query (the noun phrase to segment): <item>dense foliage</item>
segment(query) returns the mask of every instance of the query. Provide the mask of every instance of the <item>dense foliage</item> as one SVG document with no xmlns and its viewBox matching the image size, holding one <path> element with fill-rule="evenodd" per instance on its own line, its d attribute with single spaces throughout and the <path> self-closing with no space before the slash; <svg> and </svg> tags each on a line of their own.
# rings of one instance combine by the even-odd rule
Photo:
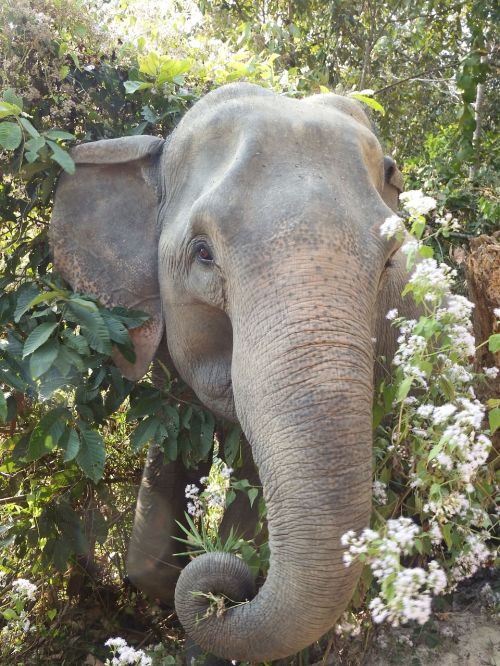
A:
<svg viewBox="0 0 500 666">
<path fill-rule="evenodd" d="M 240 461 L 239 431 L 216 422 L 178 378 L 159 365 L 160 383 L 148 377 L 136 385 L 123 379 L 110 358 L 113 344 L 127 357 L 133 353 L 127 331 L 145 321 L 144 313 L 106 308 L 85 294 L 74 294 L 52 269 L 47 236 L 56 180 L 61 170 L 75 171 L 68 149 L 73 143 L 136 134 L 168 135 L 185 111 L 209 89 L 230 81 L 247 80 L 295 96 L 330 90 L 345 93 L 362 92 L 369 106 L 382 108 L 384 114 L 373 112 L 382 140 L 405 168 L 408 183 L 434 193 L 441 216 L 449 214 L 458 224 L 429 242 L 437 259 L 449 261 L 470 236 L 498 229 L 499 205 L 495 191 L 494 112 L 499 100 L 494 81 L 494 19 L 489 3 L 422 0 L 418 2 L 213 1 L 157 3 L 121 0 L 21 0 L 0 5 L 0 52 L 2 60 L 2 92 L 0 104 L 0 140 L 3 180 L 0 190 L 1 245 L 0 274 L 0 517 L 1 570 L 7 583 L 1 603 L 10 640 L 0 642 L 6 664 L 17 651 L 19 663 L 30 663 L 29 648 L 64 640 L 58 619 L 62 607 L 61 582 L 70 588 L 83 558 L 99 559 L 113 584 L 125 574 L 123 561 L 135 492 L 147 442 L 160 442 L 168 461 L 179 457 L 192 466 L 211 456 L 215 434 L 219 455 L 235 469 Z M 379 478 L 389 489 L 389 504 L 376 511 L 386 517 L 399 515 L 410 474 L 421 471 L 387 464 L 388 433 L 379 408 L 375 454 Z M 254 568 L 265 565 L 268 554 L 243 543 L 243 554 Z M 191 519 L 187 530 L 203 544 L 212 535 Z M 481 509 L 489 510 L 495 482 L 487 476 Z M 391 412 L 394 385 L 381 390 L 385 412 Z M 27 634 L 28 608 L 35 603 L 34 632 Z M 255 502 L 258 489 L 240 484 L 239 489 Z M 399 414 L 399 438 L 413 414 Z M 37 580 L 39 595 L 15 578 Z M 445 545 L 459 549 L 452 532 L 444 532 Z M 423 336 L 435 342 L 436 329 L 428 323 Z M 372 582 L 367 573 L 360 598 Z M 430 552 L 431 542 L 423 540 L 422 553 Z M 85 647 L 74 648 L 76 664 Z M 236 536 L 227 547 L 242 548 Z M 428 220 L 428 236 L 435 222 Z"/>
</svg>

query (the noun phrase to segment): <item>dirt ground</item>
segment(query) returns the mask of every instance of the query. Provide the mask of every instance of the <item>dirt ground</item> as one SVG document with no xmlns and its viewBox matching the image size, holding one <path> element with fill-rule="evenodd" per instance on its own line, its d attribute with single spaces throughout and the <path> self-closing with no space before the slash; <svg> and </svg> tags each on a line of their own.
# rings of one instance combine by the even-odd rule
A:
<svg viewBox="0 0 500 666">
<path fill-rule="evenodd" d="M 404 628 L 380 631 L 374 640 L 372 648 L 362 661 L 363 666 L 500 666 L 500 572 L 496 571 L 475 581 L 456 592 L 450 600 L 442 603 L 443 608 L 435 612 L 431 621 L 421 628 L 413 629 Z"/>
</svg>

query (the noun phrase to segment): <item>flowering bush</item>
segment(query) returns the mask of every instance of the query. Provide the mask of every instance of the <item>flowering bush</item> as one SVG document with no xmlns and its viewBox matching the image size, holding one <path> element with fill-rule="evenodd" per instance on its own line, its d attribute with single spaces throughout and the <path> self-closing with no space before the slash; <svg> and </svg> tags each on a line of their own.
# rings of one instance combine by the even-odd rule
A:
<svg viewBox="0 0 500 666">
<path fill-rule="evenodd" d="M 0 612 L 3 617 L 5 624 L 0 631 L 0 656 L 9 656 L 9 644 L 15 653 L 17 645 L 21 646 L 23 642 L 25 634 L 35 630 L 29 618 L 30 611 L 26 607 L 34 605 L 29 603 L 35 601 L 36 585 L 26 579 L 18 578 L 12 582 L 10 588 L 6 587 L 0 596 L 3 602 L 0 608 Z M 6 575 L 0 572 L 0 585 L 2 585 Z M 4 653 L 4 647 L 8 650 Z"/>
<path fill-rule="evenodd" d="M 470 317 L 474 306 L 466 297 L 451 293 L 456 271 L 434 259 L 432 248 L 423 241 L 447 234 L 456 222 L 449 216 L 439 217 L 436 231 L 429 231 L 424 216 L 436 208 L 436 201 L 417 190 L 401 194 L 401 201 L 408 214 L 406 223 L 397 216 L 392 216 L 381 226 L 381 234 L 404 239 L 403 251 L 407 254 L 408 269 L 414 268 L 402 295 L 411 294 L 421 313 L 419 320 L 400 317 L 394 308 L 386 316 L 399 329 L 398 348 L 393 360 L 394 376 L 392 383 L 382 382 L 375 410 L 375 465 L 373 529 L 366 529 L 358 536 L 350 531 L 343 536 L 345 566 L 357 559 L 369 565 L 362 577 L 360 595 L 368 604 L 374 623 L 386 620 L 394 625 L 411 620 L 426 623 L 431 613 L 431 595 L 453 590 L 459 581 L 469 577 L 481 567 L 493 563 L 495 555 L 495 530 L 498 526 L 499 485 L 492 465 L 486 465 L 492 445 L 488 431 L 483 429 L 486 409 L 476 398 L 473 383 L 498 374 L 497 368 L 486 368 L 481 376 L 474 375 L 471 362 L 476 350 Z"/>
</svg>

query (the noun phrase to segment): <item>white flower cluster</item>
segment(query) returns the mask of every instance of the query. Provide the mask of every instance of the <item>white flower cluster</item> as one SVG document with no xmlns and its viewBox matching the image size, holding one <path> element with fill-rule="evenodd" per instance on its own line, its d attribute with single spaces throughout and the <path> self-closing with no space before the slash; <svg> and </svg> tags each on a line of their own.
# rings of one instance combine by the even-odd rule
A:
<svg viewBox="0 0 500 666">
<path fill-rule="evenodd" d="M 414 619 L 422 625 L 429 619 L 431 611 L 431 594 L 439 594 L 444 591 L 447 585 L 446 575 L 435 561 L 431 561 L 427 571 L 419 567 L 413 568 L 403 568 L 400 563 L 401 555 L 410 553 L 420 529 L 410 518 L 402 518 L 387 520 L 385 536 L 372 529 L 365 529 L 358 538 L 352 530 L 343 535 L 341 543 L 349 548 L 343 555 L 345 565 L 348 566 L 361 555 L 363 560 L 369 564 L 375 577 L 381 585 L 381 593 L 370 602 L 369 606 L 374 622 L 379 623 L 386 620 L 394 626 Z"/>
<path fill-rule="evenodd" d="M 455 584 L 462 580 L 470 577 L 480 569 L 490 559 L 492 554 L 484 543 L 484 539 L 488 538 L 489 534 L 486 532 L 481 535 L 475 534 L 469 534 L 466 538 L 466 545 L 463 552 L 456 558 L 454 565 L 451 570 L 451 579 Z"/>
<path fill-rule="evenodd" d="M 436 208 L 436 200 L 433 198 L 423 194 L 422 190 L 410 190 L 400 194 L 399 199 L 404 209 L 412 216 L 417 217 L 421 215 L 425 215 L 432 210 Z"/>
<path fill-rule="evenodd" d="M 195 518 L 199 518 L 204 515 L 205 509 L 223 509 L 225 506 L 226 484 L 234 470 L 223 463 L 218 470 L 222 483 L 218 482 L 217 479 L 211 480 L 208 476 L 200 477 L 200 484 L 207 487 L 200 493 L 200 488 L 194 484 L 188 484 L 185 489 L 185 496 L 189 501 L 187 504 L 187 512 Z"/>
<path fill-rule="evenodd" d="M 380 227 L 380 235 L 390 238 L 396 235 L 400 235 L 404 234 L 405 230 L 404 222 L 400 217 L 396 215 L 392 215 L 385 220 Z"/>
<path fill-rule="evenodd" d="M 437 296 L 443 296 L 446 294 L 450 294 L 453 280 L 456 275 L 456 271 L 443 263 L 438 265 L 435 259 L 427 258 L 419 262 L 416 266 L 408 282 L 425 292 L 434 294 Z"/>
<path fill-rule="evenodd" d="M 12 584 L 12 596 L 32 601 L 35 599 L 36 585 L 25 579 L 21 578 L 16 580 Z"/>
<path fill-rule="evenodd" d="M 485 435 L 479 432 L 485 415 L 485 407 L 477 399 L 473 400 L 463 397 L 457 397 L 454 403 L 446 403 L 440 406 L 425 404 L 418 406 L 414 413 L 415 418 L 420 417 L 421 421 L 420 426 L 426 433 L 427 437 L 434 441 L 437 439 L 440 449 L 436 454 L 435 459 L 438 464 L 449 472 L 454 470 L 462 482 L 466 484 L 466 490 L 472 492 L 471 483 L 481 467 L 487 460 L 492 444 L 490 439 Z M 450 516 L 467 508 L 468 503 L 464 497 L 458 504 L 452 493 L 443 499 L 444 504 L 448 507 L 442 511 Z M 435 511 L 438 505 L 434 502 L 431 510 Z"/>
<path fill-rule="evenodd" d="M 129 665 L 138 666 L 152 666 L 152 658 L 146 655 L 143 650 L 138 650 L 128 645 L 126 641 L 123 638 L 117 637 L 108 639 L 105 643 L 105 646 L 110 647 L 113 651 L 114 656 L 110 659 L 106 659 L 106 666 L 125 666 Z"/>
<path fill-rule="evenodd" d="M 387 503 L 387 493 L 386 484 L 379 480 L 375 480 L 372 485 L 372 490 L 373 498 L 378 504 L 383 505 Z"/>
<path fill-rule="evenodd" d="M 454 218 L 451 213 L 446 213 L 443 217 L 435 219 L 435 223 L 440 226 L 443 230 L 448 231 L 460 231 L 460 224 L 457 218 Z"/>
</svg>

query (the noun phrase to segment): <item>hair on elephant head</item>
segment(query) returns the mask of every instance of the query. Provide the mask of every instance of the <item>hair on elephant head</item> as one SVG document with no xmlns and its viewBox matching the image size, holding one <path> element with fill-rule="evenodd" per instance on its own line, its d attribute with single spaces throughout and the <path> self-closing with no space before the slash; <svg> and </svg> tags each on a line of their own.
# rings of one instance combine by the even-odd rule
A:
<svg viewBox="0 0 500 666">
<path fill-rule="evenodd" d="M 271 558 L 268 578 L 249 602 L 198 622 L 205 601 L 193 591 L 225 593 L 229 598 L 251 594 L 248 573 L 241 561 L 225 554 L 207 554 L 195 559 L 181 574 L 174 597 L 178 614 L 189 635 L 205 650 L 229 659 L 267 661 L 289 656 L 315 641 L 330 628 L 349 601 L 359 577 L 360 567 L 344 568 L 340 538 L 349 529 L 360 530 L 368 525 L 371 506 L 372 448 L 371 417 L 375 352 L 390 357 L 395 341 L 385 314 L 390 307 L 399 307 L 405 276 L 396 241 L 383 239 L 378 229 L 396 206 L 402 178 L 393 161 L 385 157 L 359 102 L 331 94 L 314 96 L 304 100 L 289 99 L 250 84 L 230 84 L 207 95 L 186 114 L 168 141 L 144 135 L 85 144 L 75 148 L 76 176 L 62 176 L 57 193 L 51 235 L 55 265 L 75 289 L 96 295 L 106 306 L 120 305 L 144 310 L 152 316 L 146 324 L 132 331 L 137 360 L 131 364 L 117 353 L 114 359 L 126 377 L 140 379 L 164 343 L 177 371 L 211 411 L 241 424 L 258 470 L 267 507 Z M 132 542 L 141 545 L 144 563 L 138 584 L 161 597 L 161 549 L 168 536 L 163 519 L 175 485 L 171 470 L 156 487 L 155 457 L 151 455 L 143 478 Z M 129 566 L 135 567 L 142 556 L 129 556 Z"/>
</svg>

